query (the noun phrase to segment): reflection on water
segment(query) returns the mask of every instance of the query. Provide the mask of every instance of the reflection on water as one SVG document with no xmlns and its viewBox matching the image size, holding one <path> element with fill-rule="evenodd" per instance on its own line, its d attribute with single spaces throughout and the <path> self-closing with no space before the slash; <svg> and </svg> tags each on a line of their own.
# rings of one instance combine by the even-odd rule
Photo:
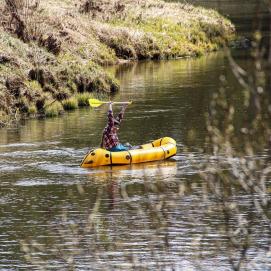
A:
<svg viewBox="0 0 271 271">
<path fill-rule="evenodd" d="M 137 178 L 139 182 L 144 182 L 143 177 L 151 178 L 152 177 L 156 177 L 164 179 L 165 178 L 173 178 L 177 173 L 177 164 L 173 157 L 171 159 L 163 161 L 152 162 L 136 164 L 117 166 L 104 166 L 89 170 L 89 177 L 93 183 L 95 180 L 99 182 L 116 179 L 118 181 L 125 177 L 129 176 L 129 178 Z"/>
<path fill-rule="evenodd" d="M 229 73 L 229 68 L 223 54 L 218 53 L 197 59 L 185 59 L 176 61 L 146 62 L 111 68 L 111 72 L 115 73 L 121 82 L 121 90 L 113 99 L 118 100 L 133 100 L 133 104 L 128 107 L 120 132 L 121 141 L 133 144 L 142 144 L 164 136 L 170 136 L 177 140 L 178 152 L 176 156 L 167 161 L 116 167 L 103 167 L 86 170 L 79 167 L 81 160 L 89 149 L 99 145 L 101 132 L 106 122 L 106 106 L 94 111 L 88 108 L 75 111 L 58 118 L 43 120 L 28 120 L 21 128 L 1 129 L 0 140 L 0 202 L 1 210 L 0 233 L 0 270 L 39 270 L 38 265 L 51 266 L 48 270 L 68 270 L 68 266 L 74 266 L 74 270 L 125 270 L 129 269 L 192 270 L 229 270 L 227 238 L 220 229 L 224 227 L 223 218 L 215 201 L 203 200 L 204 185 L 197 175 L 201 170 L 201 165 L 211 158 L 201 152 L 204 145 L 205 129 L 204 116 L 208 109 L 210 95 L 219 87 L 219 75 Z M 256 240 L 263 227 L 256 223 L 252 225 Z M 235 201 L 240 201 L 244 207 L 244 214 L 250 200 L 241 196 Z M 31 256 L 27 262 L 21 248 Z M 240 100 L 236 91 L 234 102 L 238 104 Z M 190 152 L 183 153 L 183 148 L 190 146 Z M 248 60 L 240 59 L 243 65 L 249 64 Z M 262 245 L 266 245 L 266 239 L 261 239 Z M 28 246 L 21 246 L 22 239 Z"/>
</svg>

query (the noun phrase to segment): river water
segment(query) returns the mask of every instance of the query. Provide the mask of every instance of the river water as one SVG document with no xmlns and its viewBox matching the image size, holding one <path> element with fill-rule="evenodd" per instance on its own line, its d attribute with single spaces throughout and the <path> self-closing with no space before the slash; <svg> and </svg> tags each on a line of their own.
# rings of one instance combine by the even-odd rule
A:
<svg viewBox="0 0 271 271">
<path fill-rule="evenodd" d="M 119 167 L 108 167 L 86 170 L 79 167 L 82 158 L 89 149 L 99 145 L 101 133 L 106 123 L 106 106 L 96 111 L 87 108 L 68 113 L 61 117 L 43 120 L 28 120 L 20 126 L 0 130 L 0 205 L 1 209 L 0 232 L 0 270 L 185 270 L 231 270 L 227 255 L 227 238 L 218 231 L 223 226 L 221 216 L 214 202 L 202 202 L 200 196 L 202 187 L 198 175 L 200 168 L 210 157 L 202 151 L 206 134 L 205 125 L 205 114 L 208 109 L 211 94 L 220 87 L 220 74 L 227 74 L 233 90 L 237 85 L 230 75 L 230 69 L 222 51 L 195 59 L 184 59 L 172 61 L 152 61 L 125 65 L 109 68 L 120 80 L 121 90 L 113 99 L 118 100 L 132 100 L 133 104 L 128 107 L 119 134 L 120 140 L 134 144 L 141 144 L 165 136 L 173 137 L 177 141 L 178 151 L 176 156 L 166 161 Z M 245 68 L 251 64 L 249 59 L 240 56 L 239 63 Z M 220 3 L 228 15 L 228 4 L 233 1 L 212 1 L 212 3 Z M 255 235 L 262 233 L 262 227 L 255 221 Z M 268 265 L 257 265 L 258 270 L 267 270 L 270 266 L 270 261 Z M 264 237 L 260 242 L 263 248 L 266 244 Z M 245 203 L 247 199 L 244 195 L 239 200 Z M 256 254 L 260 255 L 264 251 L 260 249 Z M 188 147 L 190 152 L 181 152 Z M 113 112 L 120 110 L 116 105 Z M 245 19 L 240 14 L 240 22 Z"/>
</svg>

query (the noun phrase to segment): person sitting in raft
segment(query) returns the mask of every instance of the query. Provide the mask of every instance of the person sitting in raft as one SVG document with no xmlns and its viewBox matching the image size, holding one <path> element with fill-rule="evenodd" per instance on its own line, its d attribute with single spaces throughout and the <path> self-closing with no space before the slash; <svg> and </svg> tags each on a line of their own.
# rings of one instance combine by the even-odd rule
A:
<svg viewBox="0 0 271 271">
<path fill-rule="evenodd" d="M 104 148 L 109 151 L 114 152 L 123 151 L 131 149 L 131 146 L 125 146 L 121 144 L 118 138 L 117 132 L 118 132 L 121 121 L 122 121 L 127 104 L 124 104 L 120 112 L 116 118 L 114 118 L 113 113 L 112 106 L 112 102 L 109 103 L 108 117 L 108 121 L 107 125 L 104 129 L 103 132 L 101 144 L 101 148 Z"/>
</svg>

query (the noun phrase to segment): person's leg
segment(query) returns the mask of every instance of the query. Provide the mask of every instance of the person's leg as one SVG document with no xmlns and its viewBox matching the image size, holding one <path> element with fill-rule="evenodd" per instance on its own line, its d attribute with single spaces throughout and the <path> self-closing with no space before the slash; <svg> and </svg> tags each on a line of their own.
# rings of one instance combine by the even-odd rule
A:
<svg viewBox="0 0 271 271">
<path fill-rule="evenodd" d="M 124 145 L 127 149 L 128 150 L 142 149 L 141 145 L 132 146 L 131 144 L 127 142 L 127 143 L 124 144 Z"/>
<path fill-rule="evenodd" d="M 128 148 L 126 149 L 129 150 L 133 148 L 133 146 L 128 142 L 125 143 L 124 145 L 123 143 L 124 147 Z"/>
<path fill-rule="evenodd" d="M 121 144 L 119 144 L 115 146 L 108 151 L 115 152 L 124 151 L 128 150 L 128 148 Z"/>
<path fill-rule="evenodd" d="M 140 149 L 142 149 L 142 146 L 140 145 L 136 145 L 138 146 L 132 146 L 131 150 Z"/>
</svg>

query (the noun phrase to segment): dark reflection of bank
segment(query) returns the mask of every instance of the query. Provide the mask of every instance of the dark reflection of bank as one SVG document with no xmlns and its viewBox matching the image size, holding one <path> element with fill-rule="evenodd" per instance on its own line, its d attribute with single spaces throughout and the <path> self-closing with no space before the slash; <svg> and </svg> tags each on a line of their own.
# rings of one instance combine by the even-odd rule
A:
<svg viewBox="0 0 271 271">
<path fill-rule="evenodd" d="M 129 191 L 132 187 L 133 192 L 141 195 L 144 191 L 144 186 L 146 182 L 152 183 L 151 182 L 155 183 L 163 181 L 168 182 L 165 184 L 169 187 L 176 185 L 177 171 L 177 163 L 173 158 L 168 160 L 136 164 L 115 166 L 111 167 L 107 166 L 91 169 L 87 170 L 90 171 L 88 177 L 89 181 L 96 184 L 97 186 L 101 185 L 105 186 L 108 194 L 108 205 L 109 209 L 115 208 L 114 207 L 121 188 L 125 186 Z"/>
<path fill-rule="evenodd" d="M 118 66 L 111 69 L 112 72 L 116 74 L 121 83 L 121 90 L 116 96 L 117 99 L 129 99 L 129 94 L 133 99 L 135 104 L 130 107 L 135 109 L 133 112 L 128 109 L 126 113 L 125 125 L 127 141 L 133 139 L 135 144 L 142 141 L 158 138 L 164 135 L 173 137 L 179 143 L 188 142 L 190 134 L 198 142 L 190 142 L 190 144 L 199 145 L 203 144 L 204 138 L 206 133 L 204 121 L 205 114 L 208 110 L 208 104 L 213 91 L 219 87 L 219 75 L 225 71 L 225 63 L 224 54 L 220 52 L 212 54 L 199 58 L 187 59 L 172 61 L 148 61 Z M 146 125 L 141 125 L 144 123 L 149 123 Z"/>
</svg>

